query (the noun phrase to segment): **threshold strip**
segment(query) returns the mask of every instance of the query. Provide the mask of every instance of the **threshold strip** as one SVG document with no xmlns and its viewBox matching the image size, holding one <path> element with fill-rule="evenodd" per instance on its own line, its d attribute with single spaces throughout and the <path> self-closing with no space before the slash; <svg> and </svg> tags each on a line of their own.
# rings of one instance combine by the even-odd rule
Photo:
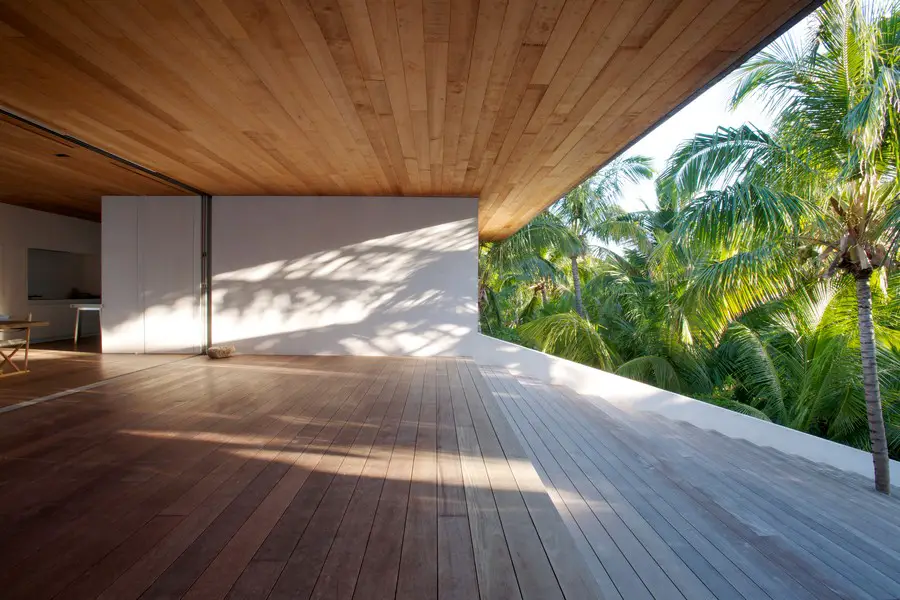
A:
<svg viewBox="0 0 900 600">
<path fill-rule="evenodd" d="M 37 398 L 2 407 L 0 407 L 0 414 L 6 413 L 25 408 L 42 403 L 73 395 L 109 384 L 121 378 L 163 366 L 167 366 L 196 357 L 194 355 L 155 365 L 133 371 L 81 386 L 58 392 Z"/>
</svg>

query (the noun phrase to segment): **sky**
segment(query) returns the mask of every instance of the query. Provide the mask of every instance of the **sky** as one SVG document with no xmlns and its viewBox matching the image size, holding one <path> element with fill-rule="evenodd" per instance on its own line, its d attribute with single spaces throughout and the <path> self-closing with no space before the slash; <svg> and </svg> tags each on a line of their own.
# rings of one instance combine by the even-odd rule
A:
<svg viewBox="0 0 900 600">
<path fill-rule="evenodd" d="M 740 105 L 734 112 L 729 110 L 729 101 L 734 89 L 735 75 L 730 75 L 709 89 L 646 136 L 626 152 L 623 156 L 644 155 L 652 158 L 657 172 L 662 170 L 667 159 L 681 142 L 699 133 L 713 133 L 718 126 L 738 126 L 748 122 L 767 131 L 772 123 L 772 118 L 764 109 L 762 103 L 751 97 Z M 657 205 L 653 182 L 626 185 L 620 205 L 627 211 L 642 210 L 645 204 L 653 208 Z M 812 17 L 808 17 L 783 35 L 801 39 L 809 32 Z"/>
</svg>

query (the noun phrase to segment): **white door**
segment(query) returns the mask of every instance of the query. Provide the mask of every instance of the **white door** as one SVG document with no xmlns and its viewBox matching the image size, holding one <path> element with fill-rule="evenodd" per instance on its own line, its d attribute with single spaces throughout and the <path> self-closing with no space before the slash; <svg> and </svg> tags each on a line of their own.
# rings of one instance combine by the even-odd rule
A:
<svg viewBox="0 0 900 600">
<path fill-rule="evenodd" d="M 200 300 L 200 243 L 201 205 L 199 197 L 145 197 L 139 199 L 138 240 L 138 269 L 143 309 L 144 351 L 148 353 L 198 353 L 202 347 L 203 329 Z"/>
</svg>

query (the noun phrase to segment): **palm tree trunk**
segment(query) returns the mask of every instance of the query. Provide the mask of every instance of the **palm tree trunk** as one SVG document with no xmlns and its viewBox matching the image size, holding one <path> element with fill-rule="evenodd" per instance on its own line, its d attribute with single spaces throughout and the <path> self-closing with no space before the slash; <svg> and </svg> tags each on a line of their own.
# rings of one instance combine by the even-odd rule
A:
<svg viewBox="0 0 900 600">
<path fill-rule="evenodd" d="M 571 263 L 573 283 L 573 287 L 575 299 L 575 309 L 577 314 L 583 318 L 587 319 L 586 313 L 583 304 L 580 277 L 578 269 L 578 265 L 577 256 L 572 255 L 571 258 Z"/>
<path fill-rule="evenodd" d="M 856 279 L 859 332 L 865 396 L 873 458 L 875 475 L 875 484 L 877 491 L 890 495 L 890 465 L 877 370 L 875 338 L 872 314 L 872 302 L 869 276 L 860 274 Z"/>
<path fill-rule="evenodd" d="M 548 301 L 547 293 L 546 288 L 546 284 L 542 283 L 540 289 L 542 301 L 542 306 L 546 305 Z"/>
</svg>

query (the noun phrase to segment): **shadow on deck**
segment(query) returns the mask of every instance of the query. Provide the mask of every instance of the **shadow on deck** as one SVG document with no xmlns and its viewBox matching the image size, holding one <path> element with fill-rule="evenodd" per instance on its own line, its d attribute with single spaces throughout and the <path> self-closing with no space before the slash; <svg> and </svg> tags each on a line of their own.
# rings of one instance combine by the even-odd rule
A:
<svg viewBox="0 0 900 600">
<path fill-rule="evenodd" d="M 753 599 L 900 598 L 900 501 L 877 494 L 866 478 L 648 413 L 627 413 L 599 399 L 582 397 L 566 389 L 514 377 L 505 371 L 482 367 L 491 388 L 588 561 L 607 598 L 742 598 Z"/>
<path fill-rule="evenodd" d="M 683 598 L 890 598 L 900 596 L 900 502 L 871 493 L 868 480 L 648 414 L 626 414 L 600 402 L 461 359 L 240 356 L 223 362 L 194 357 L 121 375 L 82 392 L 0 414 L 0 583 L 4 598 L 392 598 L 657 599 Z M 16 399 L 29 393 L 18 383 Z"/>
</svg>

